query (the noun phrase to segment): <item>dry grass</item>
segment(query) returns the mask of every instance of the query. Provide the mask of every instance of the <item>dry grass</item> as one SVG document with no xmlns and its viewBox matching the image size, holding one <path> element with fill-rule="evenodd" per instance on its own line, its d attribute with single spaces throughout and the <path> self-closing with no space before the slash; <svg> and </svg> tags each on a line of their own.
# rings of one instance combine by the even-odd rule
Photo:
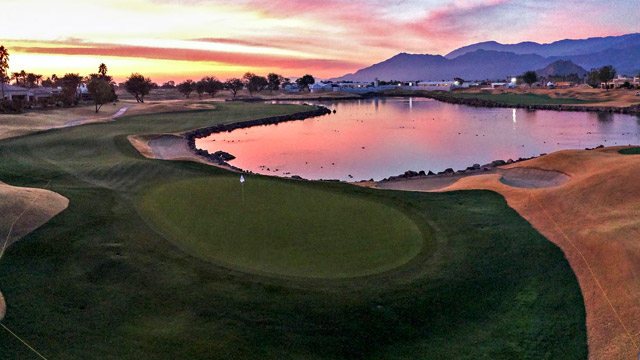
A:
<svg viewBox="0 0 640 360">
<path fill-rule="evenodd" d="M 135 103 L 121 102 L 115 106 L 111 104 L 104 105 L 98 114 L 95 113 L 95 109 L 93 105 L 85 105 L 69 108 L 60 108 L 28 111 L 22 114 L 0 114 L 0 139 L 2 139 L 29 134 L 34 132 L 73 125 L 74 124 L 103 121 L 107 121 L 123 107 L 135 106 Z"/>
<path fill-rule="evenodd" d="M 505 168 L 531 167 L 562 172 L 571 176 L 569 181 L 557 187 L 534 189 L 515 188 L 500 182 L 500 174 L 482 175 L 463 178 L 443 190 L 489 189 L 502 194 L 507 200 L 508 204 L 526 219 L 541 233 L 563 250 L 579 280 L 585 300 L 590 359 L 629 359 L 637 356 L 640 337 L 640 183 L 640 155 L 619 155 L 619 147 L 591 151 L 577 150 L 562 151 L 524 162 L 505 166 Z"/>
<path fill-rule="evenodd" d="M 196 99 L 166 100 L 145 100 L 145 103 L 141 104 L 136 104 L 134 101 L 135 106 L 130 107 L 127 111 L 127 115 L 137 115 L 158 113 L 165 112 L 190 111 L 191 110 L 210 110 L 215 109 L 215 102 L 209 99 L 205 100 L 197 100 L 197 96 Z"/>
<path fill-rule="evenodd" d="M 143 104 L 130 100 L 119 101 L 116 106 L 109 104 L 103 106 L 97 115 L 93 105 L 85 105 L 69 108 L 61 108 L 29 111 L 23 114 L 0 114 L 0 139 L 4 139 L 50 129 L 78 125 L 95 122 L 110 121 L 115 114 L 122 108 L 127 108 L 125 115 L 136 115 L 178 111 L 215 109 L 215 103 L 210 100 L 199 100 L 195 99 L 147 101 Z"/>
</svg>

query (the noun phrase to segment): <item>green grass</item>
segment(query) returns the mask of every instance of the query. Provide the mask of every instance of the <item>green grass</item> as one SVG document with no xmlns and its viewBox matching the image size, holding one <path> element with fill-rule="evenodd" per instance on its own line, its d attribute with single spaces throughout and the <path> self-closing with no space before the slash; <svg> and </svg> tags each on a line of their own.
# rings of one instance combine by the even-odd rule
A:
<svg viewBox="0 0 640 360">
<path fill-rule="evenodd" d="M 640 154 L 640 147 L 630 147 L 632 148 L 628 148 L 622 149 L 618 151 L 620 154 L 629 155 L 636 155 Z"/>
<path fill-rule="evenodd" d="M 318 198 L 319 192 L 348 208 L 363 208 L 359 201 L 380 205 L 380 212 L 410 219 L 426 239 L 419 253 L 405 264 L 368 276 L 330 279 L 263 275 L 217 264 L 202 254 L 195 256 L 161 226 L 149 226 L 141 214 L 145 195 L 192 181 L 215 184 L 238 178 L 224 170 L 198 163 L 152 160 L 141 157 L 125 138 L 130 134 L 182 131 L 199 127 L 297 111 L 303 108 L 291 105 L 221 104 L 217 110 L 125 117 L 113 122 L 52 131 L 0 141 L 0 181 L 19 186 L 42 187 L 50 181 L 49 188 L 71 199 L 69 208 L 21 241 L 11 246 L 0 262 L 0 287 L 9 305 L 4 323 L 50 359 L 417 359 L 586 359 L 587 349 L 584 305 L 578 283 L 562 252 L 533 229 L 495 193 L 483 191 L 426 194 L 365 189 L 345 184 L 295 181 L 251 176 L 246 183 L 246 204 L 252 200 L 249 183 L 275 184 L 261 187 L 265 198 L 298 191 L 300 201 Z M 24 346 L 6 332 L 0 330 L 0 353 L 3 360 L 36 358 Z M 286 231 L 254 220 L 256 224 L 280 231 L 305 232 L 311 217 L 296 213 L 305 221 L 294 221 Z M 343 225 L 350 221 L 365 232 L 368 221 L 355 211 L 333 221 Z M 182 225 L 200 222 L 200 229 L 215 221 L 200 216 L 201 207 L 193 207 Z M 230 206 L 226 196 L 209 192 L 217 197 L 205 206 L 224 208 Z M 326 221 L 327 210 L 318 211 L 318 222 Z M 276 213 L 286 213 L 275 201 Z M 183 200 L 172 198 L 169 207 Z"/>
<path fill-rule="evenodd" d="M 600 101 L 578 99 L 574 98 L 564 97 L 553 98 L 545 94 L 523 93 L 525 94 L 509 93 L 494 94 L 488 91 L 483 91 L 476 93 L 455 92 L 433 91 L 416 91 L 392 90 L 383 92 L 389 96 L 425 96 L 430 97 L 435 95 L 437 97 L 449 97 L 469 99 L 479 99 L 492 101 L 508 105 L 553 105 L 564 104 L 568 105 L 577 104 L 589 104 L 598 102 Z"/>
<path fill-rule="evenodd" d="M 472 93 L 466 93 L 452 92 L 448 95 L 455 97 L 462 98 L 475 98 L 493 101 L 509 105 L 545 105 L 568 104 L 583 104 L 592 103 L 595 101 L 590 101 L 572 98 L 561 98 L 563 97 L 553 98 L 543 94 L 533 94 L 529 93 L 523 94 L 508 93 L 500 94 L 493 94 L 488 92 Z"/>
<path fill-rule="evenodd" d="M 241 186 L 238 175 L 233 177 L 197 178 L 157 185 L 144 194 L 140 207 L 155 226 L 184 251 L 198 257 L 245 271 L 294 276 L 329 278 L 361 276 L 385 271 L 406 263 L 420 252 L 424 240 L 422 233 L 416 224 L 404 214 L 392 207 L 366 199 L 257 177 L 247 177 L 247 182 Z M 241 197 L 244 186 L 244 205 Z"/>
</svg>

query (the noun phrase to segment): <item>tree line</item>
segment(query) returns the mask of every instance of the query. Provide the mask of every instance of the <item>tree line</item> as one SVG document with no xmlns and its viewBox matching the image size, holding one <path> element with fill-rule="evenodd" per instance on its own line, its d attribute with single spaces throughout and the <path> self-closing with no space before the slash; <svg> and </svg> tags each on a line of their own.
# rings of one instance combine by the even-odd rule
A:
<svg viewBox="0 0 640 360">
<path fill-rule="evenodd" d="M 221 90 L 228 90 L 234 99 L 240 90 L 246 88 L 251 96 L 266 90 L 273 92 L 293 83 L 288 79 L 279 74 L 274 73 L 270 73 L 265 77 L 247 71 L 242 78 L 230 78 L 223 82 L 212 76 L 207 76 L 196 82 L 190 79 L 188 79 L 176 85 L 172 80 L 163 84 L 161 88 L 175 88 L 188 99 L 194 91 L 201 99 L 205 93 L 213 97 Z M 307 74 L 295 81 L 299 88 L 309 90 L 309 86 L 316 82 L 312 75 Z"/>
<path fill-rule="evenodd" d="M 616 77 L 616 71 L 614 67 L 609 65 L 598 68 L 595 68 L 586 74 L 584 79 L 588 85 L 595 88 L 600 87 L 601 84 L 605 84 L 605 88 L 609 90 L 609 83 Z M 540 79 L 535 71 L 526 71 L 521 77 L 522 81 L 530 86 L 535 83 Z M 561 78 L 562 80 L 571 81 L 576 83 L 584 80 L 576 74 L 570 74 Z M 551 81 L 560 77 L 550 77 Z M 640 72 L 637 76 L 640 77 Z"/>
</svg>

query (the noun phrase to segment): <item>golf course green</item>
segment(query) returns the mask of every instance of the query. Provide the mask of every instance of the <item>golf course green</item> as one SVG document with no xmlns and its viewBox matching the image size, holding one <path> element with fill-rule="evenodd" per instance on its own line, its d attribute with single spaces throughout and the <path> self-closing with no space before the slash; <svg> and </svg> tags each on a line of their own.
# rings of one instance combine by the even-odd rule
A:
<svg viewBox="0 0 640 360">
<path fill-rule="evenodd" d="M 239 176 L 234 177 L 196 178 L 156 186 L 144 194 L 141 208 L 152 224 L 184 251 L 201 258 L 246 271 L 305 277 L 335 278 L 367 275 L 384 271 L 406 263 L 420 251 L 424 239 L 417 225 L 405 215 L 391 207 L 360 197 L 356 197 L 255 177 L 247 178 L 246 184 L 239 182 Z"/>
<path fill-rule="evenodd" d="M 640 147 L 629 147 L 631 148 L 627 148 L 619 150 L 619 153 L 625 155 L 636 155 L 640 154 Z"/>
<path fill-rule="evenodd" d="M 578 282 L 561 250 L 542 236 L 513 210 L 500 195 L 487 191 L 427 193 L 374 190 L 343 183 L 300 181 L 245 174 L 244 203 L 238 174 L 201 163 L 150 159 L 141 156 L 126 138 L 132 134 L 179 133 L 198 128 L 308 110 L 308 106 L 273 104 L 221 103 L 211 110 L 120 117 L 117 121 L 53 130 L 0 141 L 0 181 L 14 186 L 47 188 L 69 198 L 69 208 L 9 248 L 0 261 L 0 288 L 8 305 L 3 323 L 49 359 L 568 359 L 587 359 L 585 307 Z M 18 340 L 0 328 L 0 359 L 32 359 L 38 358 Z"/>
</svg>

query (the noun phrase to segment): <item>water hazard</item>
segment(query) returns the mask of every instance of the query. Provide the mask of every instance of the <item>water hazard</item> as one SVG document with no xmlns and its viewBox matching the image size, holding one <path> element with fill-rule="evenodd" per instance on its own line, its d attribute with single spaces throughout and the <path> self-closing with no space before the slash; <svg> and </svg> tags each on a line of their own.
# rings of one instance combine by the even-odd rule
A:
<svg viewBox="0 0 640 360">
<path fill-rule="evenodd" d="M 480 108 L 450 104 L 422 98 L 375 98 L 362 100 L 314 102 L 336 110 L 335 114 L 304 120 L 238 130 L 228 133 L 214 134 L 196 141 L 196 146 L 211 152 L 223 150 L 237 157 L 229 163 L 240 168 L 262 174 L 285 176 L 297 175 L 310 179 L 337 179 L 351 181 L 373 178 L 377 180 L 409 170 L 441 171 L 447 168 L 462 169 L 475 163 L 482 165 L 497 159 L 517 159 L 565 149 L 576 149 L 588 147 L 639 144 L 640 120 L 637 116 L 605 113 L 566 112 L 500 108 Z"/>
</svg>

